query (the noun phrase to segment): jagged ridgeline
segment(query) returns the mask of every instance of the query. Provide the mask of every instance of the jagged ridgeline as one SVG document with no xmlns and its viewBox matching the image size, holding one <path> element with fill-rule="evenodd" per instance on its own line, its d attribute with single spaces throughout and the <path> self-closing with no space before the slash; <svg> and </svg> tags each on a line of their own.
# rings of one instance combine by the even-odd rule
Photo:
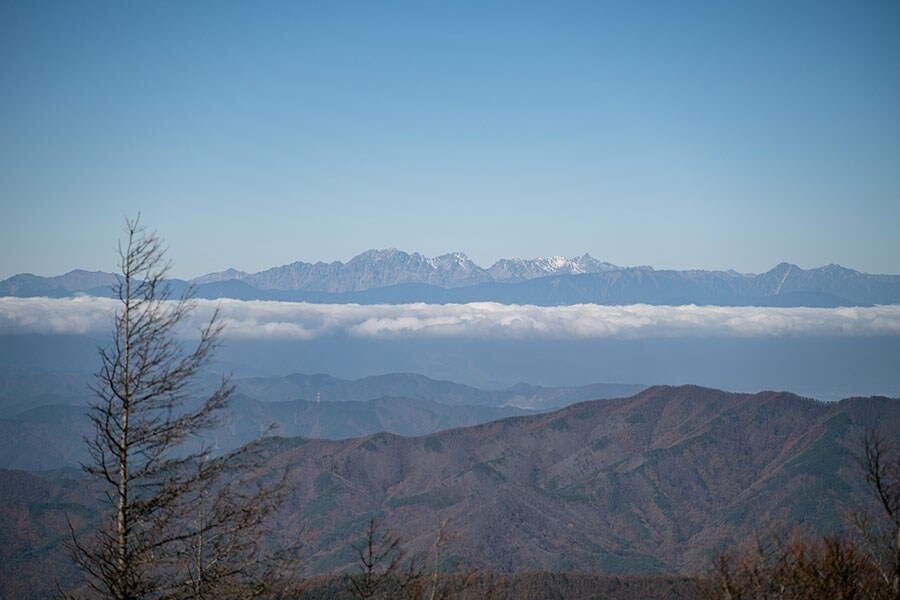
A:
<svg viewBox="0 0 900 600">
<path fill-rule="evenodd" d="M 605 304 L 673 304 L 837 307 L 900 303 L 900 276 L 867 274 L 835 265 L 806 270 L 785 262 L 762 274 L 743 274 L 733 271 L 657 270 L 647 266 L 620 267 L 587 255 L 573 258 L 502 259 L 487 269 L 480 267 L 460 252 L 432 258 L 391 249 L 367 251 L 347 262 L 296 262 L 251 274 L 233 269 L 197 277 L 189 281 L 173 280 L 175 291 L 194 283 L 198 297 L 275 300 L 332 303 L 459 303 L 483 301 L 536 305 Z M 63 297 L 78 293 L 107 296 L 115 278 L 113 274 L 78 270 L 51 278 L 22 273 L 0 282 L 0 295 Z"/>
</svg>

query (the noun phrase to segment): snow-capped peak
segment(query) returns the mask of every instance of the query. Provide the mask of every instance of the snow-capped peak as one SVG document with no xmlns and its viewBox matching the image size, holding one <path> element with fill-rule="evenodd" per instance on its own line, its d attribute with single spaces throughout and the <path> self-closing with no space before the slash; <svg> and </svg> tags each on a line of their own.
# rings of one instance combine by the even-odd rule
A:
<svg viewBox="0 0 900 600">
<path fill-rule="evenodd" d="M 199 284 L 230 279 L 240 279 L 259 289 L 302 290 L 333 292 L 355 291 L 404 283 L 422 283 L 446 287 L 461 287 L 486 282 L 512 282 L 554 275 L 592 273 L 620 269 L 614 265 L 601 262 L 586 254 L 580 257 L 568 258 L 559 255 L 531 259 L 513 258 L 499 260 L 487 270 L 476 264 L 463 252 L 452 252 L 434 257 L 427 257 L 417 252 L 410 254 L 396 248 L 367 250 L 346 262 L 314 263 L 297 262 L 251 274 L 232 269 L 199 277 L 192 281 Z"/>
<path fill-rule="evenodd" d="M 568 258 L 563 256 L 539 257 L 532 259 L 511 258 L 498 260 L 488 271 L 496 281 L 519 281 L 551 275 L 593 273 L 621 269 L 615 265 L 596 260 L 587 253 L 580 257 Z"/>
<path fill-rule="evenodd" d="M 198 284 L 202 284 L 232 280 L 243 280 L 249 275 L 247 272 L 241 271 L 231 268 L 222 271 L 208 274 L 192 279 L 191 283 Z"/>
</svg>

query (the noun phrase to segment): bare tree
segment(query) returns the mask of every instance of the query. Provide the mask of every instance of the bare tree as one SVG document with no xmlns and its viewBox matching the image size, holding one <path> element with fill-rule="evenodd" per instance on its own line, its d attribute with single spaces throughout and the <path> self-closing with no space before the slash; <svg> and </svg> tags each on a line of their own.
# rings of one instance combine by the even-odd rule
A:
<svg viewBox="0 0 900 600">
<path fill-rule="evenodd" d="M 421 555 L 411 556 L 403 549 L 401 538 L 384 531 L 376 519 L 371 519 L 368 524 L 365 537 L 362 543 L 354 547 L 358 555 L 359 571 L 345 576 L 345 587 L 352 596 L 361 600 L 384 598 L 403 600 L 449 600 L 453 598 L 465 598 L 469 592 L 479 588 L 477 597 L 487 599 L 493 597 L 494 590 L 493 574 L 488 571 L 482 572 L 469 568 L 461 568 L 461 562 L 449 555 L 454 541 L 459 537 L 459 533 L 449 531 L 449 521 L 442 521 L 429 550 Z"/>
<path fill-rule="evenodd" d="M 262 543 L 261 526 L 280 500 L 279 485 L 261 487 L 241 479 L 241 470 L 253 465 L 260 446 L 249 446 L 215 459 L 196 442 L 197 434 L 216 426 L 234 388 L 225 376 L 211 393 L 201 396 L 197 376 L 208 366 L 224 329 L 216 312 L 200 331 L 197 345 L 187 352 L 180 340 L 184 323 L 194 307 L 190 291 L 174 299 L 166 275 L 169 265 L 157 234 L 148 232 L 135 220 L 126 220 L 126 241 L 119 246 L 120 276 L 115 291 L 120 305 L 114 319 L 114 331 L 110 345 L 100 350 L 101 367 L 93 387 L 98 399 L 89 412 L 95 436 L 86 439 L 92 462 L 83 468 L 106 485 L 109 504 L 109 521 L 93 536 L 80 539 L 72 533 L 73 555 L 94 595 L 121 600 L 144 598 L 206 598 L 245 597 L 258 594 L 269 564 Z"/>
<path fill-rule="evenodd" d="M 886 597 L 875 573 L 853 540 L 837 535 L 817 536 L 795 531 L 786 536 L 776 533 L 758 537 L 752 544 L 731 552 L 720 554 L 708 576 L 698 581 L 701 598 L 729 600 L 759 600 L 772 599 L 817 600 L 823 598 L 846 600 L 877 600 Z"/>
<path fill-rule="evenodd" d="M 880 509 L 879 513 L 874 516 L 856 512 L 851 519 L 855 529 L 861 540 L 861 545 L 870 562 L 877 570 L 885 586 L 890 590 L 892 599 L 900 600 L 900 453 L 894 445 L 872 429 L 867 431 L 863 439 L 863 453 L 860 459 L 866 480 L 874 494 Z"/>
<path fill-rule="evenodd" d="M 820 598 L 900 600 L 900 455 L 894 445 L 875 431 L 867 431 L 862 440 L 862 450 L 859 460 L 866 481 L 874 493 L 876 510 L 855 513 L 850 516 L 851 534 L 820 536 L 795 532 L 787 536 L 773 534 L 758 538 L 753 546 L 719 554 L 709 575 L 698 582 L 702 597 L 732 600 L 766 598 L 816 599 Z"/>
<path fill-rule="evenodd" d="M 370 600 L 380 598 L 392 598 L 403 597 L 408 587 L 421 576 L 421 570 L 415 561 L 409 563 L 407 569 L 401 568 L 407 555 L 400 547 L 400 538 L 384 531 L 376 518 L 371 518 L 368 523 L 365 538 L 359 545 L 354 545 L 359 561 L 359 572 L 348 574 L 345 578 L 345 586 L 352 596 L 360 600 Z"/>
<path fill-rule="evenodd" d="M 441 520 L 431 546 L 425 556 L 420 559 L 423 566 L 422 573 L 409 587 L 411 591 L 405 597 L 409 600 L 446 600 L 465 597 L 466 593 L 479 584 L 490 584 L 493 574 L 489 571 L 479 571 L 466 564 L 458 557 L 453 556 L 454 544 L 461 535 L 461 532 L 450 530 L 450 519 Z M 485 589 L 480 590 L 479 597 L 490 598 Z"/>
</svg>

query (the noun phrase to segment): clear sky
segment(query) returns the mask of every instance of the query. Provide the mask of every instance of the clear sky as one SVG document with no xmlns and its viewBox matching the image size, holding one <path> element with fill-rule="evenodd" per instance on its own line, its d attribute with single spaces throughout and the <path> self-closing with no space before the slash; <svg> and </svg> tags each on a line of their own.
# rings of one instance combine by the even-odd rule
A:
<svg viewBox="0 0 900 600">
<path fill-rule="evenodd" d="M 300 260 L 345 260 L 369 248 L 397 247 L 431 256 L 459 250 L 486 266 L 500 257 L 590 254 L 613 263 L 668 268 L 730 268 L 758 273 L 785 259 L 807 268 L 834 262 L 869 272 L 900 272 L 900 3 L 893 1 L 625 2 L 89 2 L 4 1 L 0 7 L 0 279 L 22 271 L 54 276 L 74 268 L 114 270 L 113 250 L 124 216 L 138 213 L 167 240 L 177 276 L 189 277 L 230 267 L 252 271 Z"/>
</svg>

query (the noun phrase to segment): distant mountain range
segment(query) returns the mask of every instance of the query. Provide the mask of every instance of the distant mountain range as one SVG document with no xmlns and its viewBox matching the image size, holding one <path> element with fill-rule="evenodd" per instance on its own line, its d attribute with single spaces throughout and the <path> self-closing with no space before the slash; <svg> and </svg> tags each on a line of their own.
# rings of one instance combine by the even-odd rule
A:
<svg viewBox="0 0 900 600">
<path fill-rule="evenodd" d="M 310 437 L 328 439 L 345 439 L 386 431 L 402 435 L 419 435 L 456 427 L 469 426 L 507 417 L 530 414 L 534 411 L 508 407 L 451 406 L 423 399 L 383 397 L 367 401 L 317 403 L 304 400 L 273 402 L 260 401 L 239 393 L 233 400 L 227 416 L 220 427 L 193 441 L 213 450 L 214 455 L 227 452 L 253 441 L 271 425 L 275 435 Z M 93 431 L 84 406 L 60 405 L 45 405 L 23 412 L 9 418 L 0 418 L 0 468 L 13 468 L 27 470 L 43 470 L 77 466 L 90 460 L 83 439 Z"/>
<path fill-rule="evenodd" d="M 788 306 L 834 307 L 900 303 L 900 276 L 866 274 L 834 264 L 807 270 L 785 262 L 762 274 L 742 274 L 734 271 L 656 270 L 647 266 L 625 268 L 599 261 L 587 254 L 574 258 L 504 259 L 484 270 L 460 252 L 431 258 L 394 249 L 367 251 L 346 263 L 294 263 L 251 274 L 232 269 L 205 275 L 189 281 L 171 280 L 176 293 L 194 284 L 197 297 L 364 304 L 499 302 L 548 306 L 587 303 L 618 305 L 640 303 L 663 305 Z M 116 280 L 113 273 L 75 271 L 54 278 L 20 274 L 0 282 L 0 295 L 65 297 L 80 293 L 107 296 Z"/>
<path fill-rule="evenodd" d="M 199 286 L 238 281 L 245 283 L 249 288 L 261 291 L 347 293 L 410 283 L 424 284 L 441 288 L 459 288 L 490 282 L 508 283 L 524 281 L 549 275 L 592 273 L 617 270 L 621 267 L 596 260 L 588 254 L 570 259 L 559 257 L 527 259 L 513 258 L 500 260 L 488 269 L 478 266 L 463 253 L 451 253 L 432 258 L 416 253 L 409 254 L 396 249 L 368 250 L 345 263 L 339 261 L 310 263 L 300 261 L 254 273 L 229 269 L 196 277 L 188 282 Z M 47 278 L 23 273 L 0 282 L 0 295 L 25 296 L 33 295 L 64 296 L 74 292 L 86 292 L 115 284 L 116 276 L 111 273 L 75 270 L 64 275 Z"/>
<path fill-rule="evenodd" d="M 338 439 L 345 439 L 384 431 L 401 435 L 421 435 L 456 427 L 469 426 L 502 418 L 549 410 L 585 400 L 627 396 L 639 391 L 646 386 L 627 384 L 595 384 L 586 386 L 551 388 L 520 384 L 501 390 L 485 390 L 408 373 L 395 373 L 348 381 L 324 375 L 295 374 L 284 377 L 259 377 L 235 380 L 237 392 L 221 427 L 204 435 L 201 442 L 222 452 L 231 450 L 256 439 L 263 430 L 273 425 L 275 435 Z M 49 373 L 0 373 L 0 468 L 35 470 L 74 467 L 89 459 L 82 440 L 92 427 L 86 416 L 86 406 L 96 398 L 88 389 L 89 377 Z"/>
<path fill-rule="evenodd" d="M 342 379 L 323 374 L 294 374 L 282 376 L 237 378 L 233 381 L 238 395 L 263 402 L 274 403 L 302 400 L 325 404 L 372 401 L 381 398 L 402 398 L 427 401 L 449 406 L 508 408 L 539 411 L 552 410 L 586 400 L 628 396 L 645 389 L 646 385 L 622 383 L 602 383 L 565 387 L 548 387 L 519 383 L 503 389 L 482 389 L 450 381 L 434 379 L 416 373 L 392 373 L 365 377 L 354 380 Z M 34 371 L 0 367 L 0 418 L 11 417 L 40 407 L 54 405 L 83 407 L 96 397 L 89 387 L 95 380 L 90 374 L 62 373 L 44 370 Z M 219 383 L 219 377 L 208 373 L 204 384 L 211 390 Z"/>
<path fill-rule="evenodd" d="M 284 475 L 290 490 L 272 541 L 302 542 L 301 570 L 306 573 L 337 574 L 353 567 L 357 558 L 351 545 L 358 542 L 368 519 L 375 515 L 415 553 L 430 545 L 441 522 L 447 522 L 459 535 L 455 548 L 474 563 L 505 572 L 544 570 L 607 573 L 693 573 L 706 568 L 716 550 L 777 526 L 783 528 L 798 524 L 820 533 L 836 529 L 846 509 L 873 510 L 872 499 L 856 458 L 863 430 L 875 427 L 894 444 L 900 441 L 900 399 L 858 398 L 825 404 L 786 393 L 736 394 L 692 386 L 651 388 L 632 397 L 580 403 L 552 413 L 511 418 L 412 438 L 383 433 L 343 441 L 273 438 L 266 443 L 266 461 L 249 480 L 274 480 Z M 41 597 L 37 589 L 24 589 L 24 581 L 53 586 L 39 575 L 50 571 L 65 579 L 73 574 L 61 545 L 68 539 L 67 513 L 77 529 L 96 520 L 99 492 L 75 471 L 35 473 L 0 470 L 0 556 L 9 567 L 0 576 L 0 596 Z"/>
<path fill-rule="evenodd" d="M 464 254 L 458 252 L 430 258 L 417 253 L 409 254 L 398 249 L 368 250 L 347 262 L 317 263 L 297 262 L 251 274 L 232 269 L 195 278 L 191 283 L 202 284 L 232 280 L 243 281 L 257 290 L 306 291 L 337 293 L 355 292 L 407 283 L 425 284 L 442 288 L 459 288 L 490 282 L 508 283 L 523 281 L 549 275 L 593 273 L 621 269 L 617 266 L 599 261 L 588 254 L 569 259 L 563 257 L 539 258 L 529 260 L 520 258 L 502 259 L 487 269 L 478 266 Z"/>
<path fill-rule="evenodd" d="M 520 383 L 501 390 L 487 390 L 443 380 L 437 380 L 414 373 L 396 373 L 366 377 L 352 381 L 321 374 L 309 375 L 297 373 L 283 377 L 267 377 L 247 378 L 236 380 L 237 391 L 253 398 L 270 402 L 302 399 L 325 402 L 367 401 L 383 397 L 406 398 L 431 401 L 449 406 L 470 406 L 514 408 L 543 411 L 560 408 L 580 401 L 629 396 L 646 388 L 642 385 L 601 383 L 569 387 L 545 387 Z"/>
</svg>

